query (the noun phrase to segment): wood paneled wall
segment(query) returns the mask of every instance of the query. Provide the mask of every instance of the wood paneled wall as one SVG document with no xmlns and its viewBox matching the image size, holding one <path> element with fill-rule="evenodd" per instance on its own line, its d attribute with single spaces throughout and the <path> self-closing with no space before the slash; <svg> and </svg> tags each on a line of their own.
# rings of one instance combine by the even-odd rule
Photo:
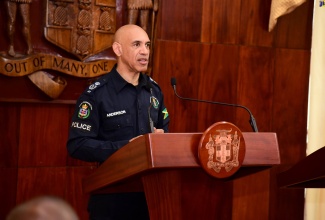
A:
<svg viewBox="0 0 325 220">
<path fill-rule="evenodd" d="M 170 77 L 177 77 L 177 90 L 180 96 L 223 102 L 236 103 L 249 107 L 256 119 L 260 132 L 276 132 L 279 142 L 282 166 L 234 181 L 233 190 L 233 219 L 303 219 L 304 195 L 302 189 L 278 189 L 276 182 L 276 173 L 295 163 L 305 156 L 306 147 L 308 87 L 313 3 L 309 1 L 305 3 L 290 14 L 280 18 L 276 27 L 271 33 L 267 31 L 271 1 L 254 0 L 250 1 L 229 1 L 225 0 L 215 1 L 180 1 L 164 0 L 161 4 L 161 8 L 155 46 L 154 77 L 164 90 L 166 102 L 172 120 L 171 121 L 170 132 L 190 132 L 203 131 L 215 122 L 224 120 L 234 123 L 243 131 L 252 131 L 248 121 L 250 116 L 243 109 L 217 105 L 191 102 L 178 99 L 174 94 L 170 82 Z"/>
<path fill-rule="evenodd" d="M 61 197 L 67 200 L 78 210 L 78 214 L 85 220 L 87 216 L 87 201 L 88 195 L 82 193 L 81 181 L 83 177 L 88 175 L 96 168 L 96 164 L 82 162 L 69 157 L 65 146 L 68 133 L 69 123 L 74 106 L 65 104 L 23 103 L 7 103 L 2 102 L 0 108 L 2 124 L 0 134 L 1 141 L 0 146 L 1 160 L 0 164 L 1 182 L 0 192 L 2 204 L 0 211 L 1 219 L 4 219 L 9 210 L 18 204 L 36 196 L 43 195 L 53 195 Z"/>
<path fill-rule="evenodd" d="M 294 220 L 303 219 L 303 211 L 304 197 L 303 190 L 279 189 L 276 184 L 276 173 L 295 163 L 305 156 L 306 148 L 308 85 L 311 38 L 313 3 L 309 0 L 291 13 L 280 18 L 276 27 L 271 33 L 267 31 L 271 0 L 230 1 L 226 0 L 162 0 L 160 4 L 155 38 L 152 76 L 160 85 L 165 95 L 165 100 L 171 119 L 170 132 L 202 132 L 215 122 L 226 121 L 234 123 L 243 131 L 251 131 L 248 114 L 244 109 L 185 101 L 176 98 L 170 83 L 170 77 L 177 77 L 177 91 L 181 96 L 222 102 L 235 103 L 247 106 L 255 117 L 260 132 L 276 132 L 278 137 L 282 165 L 278 167 L 233 181 L 233 190 L 229 190 L 232 206 L 232 216 L 228 219 L 290 219 Z M 87 219 L 86 207 L 88 195 L 82 193 L 81 179 L 91 173 L 96 168 L 96 164 L 82 162 L 69 157 L 65 147 L 71 115 L 74 107 L 73 101 L 89 82 L 68 77 L 69 85 L 58 101 L 49 101 L 35 88 L 31 86 L 29 80 L 25 77 L 14 79 L 0 76 L 0 122 L 0 177 L 0 216 L 1 220 L 17 204 L 40 194 L 50 194 L 62 197 L 69 201 L 77 211 L 81 219 Z M 69 56 L 43 40 L 42 23 L 33 13 L 34 26 L 36 35 L 34 42 L 43 51 L 54 51 Z M 32 5 L 40 11 L 45 8 L 41 0 L 35 0 Z M 7 40 L 3 37 L 0 41 L 0 51 L 6 50 Z M 4 18 L 5 10 L 1 5 L 1 18 Z M 123 13 L 123 4 L 117 0 L 120 9 Z M 27 95 L 27 99 L 21 99 L 22 91 Z M 0 30 L 5 28 L 4 22 L 0 22 Z"/>
</svg>

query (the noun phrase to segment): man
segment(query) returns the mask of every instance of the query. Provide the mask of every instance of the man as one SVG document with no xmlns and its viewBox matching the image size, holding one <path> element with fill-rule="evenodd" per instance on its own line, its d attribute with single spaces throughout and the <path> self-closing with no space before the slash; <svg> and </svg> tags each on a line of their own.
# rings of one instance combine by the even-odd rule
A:
<svg viewBox="0 0 325 220">
<path fill-rule="evenodd" d="M 50 220 L 77 220 L 79 219 L 73 208 L 64 200 L 60 198 L 51 196 L 41 196 L 32 199 L 15 207 L 7 216 L 6 220 L 39 220 L 43 219 Z"/>
<path fill-rule="evenodd" d="M 73 116 L 67 146 L 69 152 L 72 157 L 86 161 L 102 163 L 111 155 L 137 136 L 152 132 L 160 133 L 168 132 L 169 117 L 167 110 L 164 105 L 164 99 L 160 87 L 149 77 L 141 73 L 147 70 L 149 60 L 150 46 L 150 41 L 146 32 L 138 26 L 130 24 L 121 27 L 116 31 L 114 42 L 112 46 L 113 50 L 117 57 L 117 63 L 109 73 L 103 76 L 97 81 L 90 85 L 80 97 L 77 102 L 76 110 Z M 89 201 L 88 209 L 91 219 L 119 220 L 138 219 L 142 220 L 149 219 L 147 206 L 144 193 L 122 193 L 99 195 L 92 195 Z M 149 117 L 153 122 L 153 127 L 151 127 Z"/>
<path fill-rule="evenodd" d="M 14 39 L 15 27 L 17 11 L 19 10 L 23 20 L 23 34 L 28 47 L 26 54 L 29 55 L 33 52 L 32 43 L 31 45 L 30 26 L 30 5 L 32 1 L 33 0 L 7 0 L 8 18 L 8 27 L 9 41 L 10 39 L 8 54 L 13 57 L 15 57 L 16 53 L 14 47 Z"/>
</svg>

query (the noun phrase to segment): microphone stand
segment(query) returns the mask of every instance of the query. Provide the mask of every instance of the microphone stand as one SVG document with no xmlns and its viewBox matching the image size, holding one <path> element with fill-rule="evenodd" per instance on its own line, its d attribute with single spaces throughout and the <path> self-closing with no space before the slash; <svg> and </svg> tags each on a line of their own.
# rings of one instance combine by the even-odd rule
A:
<svg viewBox="0 0 325 220">
<path fill-rule="evenodd" d="M 151 132 L 152 133 L 154 133 L 154 125 L 153 120 L 152 120 L 150 111 L 152 106 L 152 101 L 150 96 L 150 107 L 149 105 L 148 110 L 149 124 Z"/>
<path fill-rule="evenodd" d="M 153 103 L 152 98 L 153 94 L 152 89 L 152 84 L 148 81 L 146 85 L 146 88 L 150 90 L 150 95 L 151 93 L 150 100 L 150 104 L 148 108 L 148 114 L 149 122 L 149 126 L 151 133 L 154 133 L 154 123 L 151 117 L 151 113 L 152 101 Z"/>
<path fill-rule="evenodd" d="M 177 94 L 176 89 L 176 80 L 175 78 L 171 78 L 171 84 L 173 88 L 175 95 L 179 98 L 185 100 L 201 102 L 206 103 L 213 104 L 217 104 L 229 106 L 237 107 L 245 109 L 249 114 L 250 115 L 250 119 L 249 122 L 254 132 L 258 132 L 258 130 L 256 122 L 254 117 L 250 110 L 246 107 L 241 105 L 226 103 L 219 102 L 215 102 L 206 100 L 202 100 L 187 98 L 182 97 Z"/>
</svg>

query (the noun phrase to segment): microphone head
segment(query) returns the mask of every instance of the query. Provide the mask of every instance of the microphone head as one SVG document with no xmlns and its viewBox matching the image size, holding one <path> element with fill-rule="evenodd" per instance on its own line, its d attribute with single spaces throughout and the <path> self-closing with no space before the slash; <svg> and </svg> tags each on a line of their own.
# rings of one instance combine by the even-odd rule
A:
<svg viewBox="0 0 325 220">
<path fill-rule="evenodd" d="M 176 85 L 176 78 L 172 77 L 171 80 L 171 85 L 174 86 Z"/>
</svg>

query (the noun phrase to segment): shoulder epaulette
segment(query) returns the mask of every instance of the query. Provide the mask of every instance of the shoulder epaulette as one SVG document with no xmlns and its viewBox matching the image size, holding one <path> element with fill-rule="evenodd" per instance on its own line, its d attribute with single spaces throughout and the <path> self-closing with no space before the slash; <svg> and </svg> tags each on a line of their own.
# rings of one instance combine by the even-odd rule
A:
<svg viewBox="0 0 325 220">
<path fill-rule="evenodd" d="M 106 84 L 108 80 L 106 76 L 108 75 L 108 74 L 106 75 L 102 77 L 101 77 L 89 86 L 86 90 L 87 93 L 92 93 L 92 92 Z"/>
<path fill-rule="evenodd" d="M 156 84 L 157 85 L 159 84 L 155 81 L 149 76 L 150 81 Z"/>
<path fill-rule="evenodd" d="M 158 83 L 149 76 L 148 77 L 150 81 L 151 81 L 154 86 L 155 87 L 159 89 L 157 90 L 161 90 L 161 89 Z"/>
</svg>

